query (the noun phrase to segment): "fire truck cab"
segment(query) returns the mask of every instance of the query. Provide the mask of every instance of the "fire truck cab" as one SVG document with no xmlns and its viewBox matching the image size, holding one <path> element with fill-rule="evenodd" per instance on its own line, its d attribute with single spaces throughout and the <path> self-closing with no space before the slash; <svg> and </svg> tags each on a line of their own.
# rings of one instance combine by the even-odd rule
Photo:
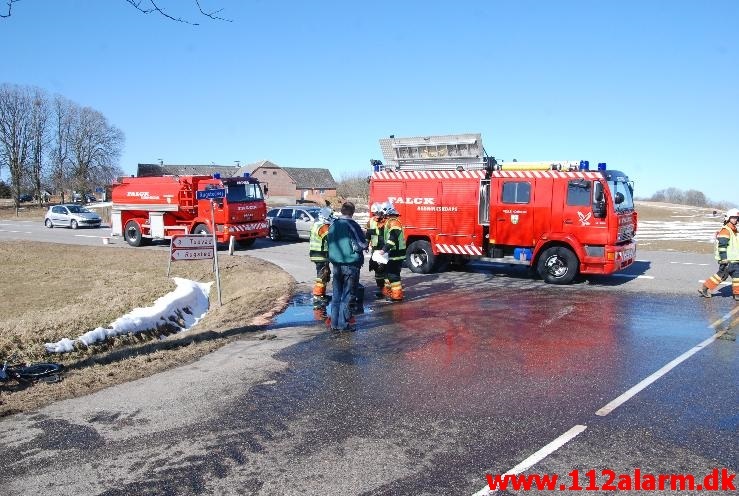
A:
<svg viewBox="0 0 739 496">
<path fill-rule="evenodd" d="M 210 234 L 214 232 L 218 243 L 228 243 L 232 238 L 243 247 L 249 247 L 259 238 L 268 235 L 268 223 L 266 219 L 266 206 L 260 182 L 251 176 L 222 178 L 217 173 L 213 177 L 202 175 L 163 176 L 119 178 L 111 187 L 112 207 L 112 231 L 114 236 L 121 236 L 132 246 L 139 246 L 153 240 L 171 239 L 174 235 L 189 234 Z M 212 200 L 199 198 L 197 193 L 210 190 L 223 190 L 223 195 Z"/>
<path fill-rule="evenodd" d="M 634 210 L 632 184 L 623 172 L 608 169 L 604 162 L 591 171 L 587 161 L 562 161 L 500 163 L 485 154 L 479 133 L 412 138 L 392 138 L 379 140 L 385 161 L 371 160 L 374 169 L 370 181 L 370 203 L 390 201 L 399 212 L 405 228 L 408 267 L 414 272 L 429 273 L 451 263 L 464 264 L 471 259 L 529 266 L 548 283 L 569 284 L 577 274 L 611 274 L 632 264 L 635 254 L 636 214 Z"/>
</svg>

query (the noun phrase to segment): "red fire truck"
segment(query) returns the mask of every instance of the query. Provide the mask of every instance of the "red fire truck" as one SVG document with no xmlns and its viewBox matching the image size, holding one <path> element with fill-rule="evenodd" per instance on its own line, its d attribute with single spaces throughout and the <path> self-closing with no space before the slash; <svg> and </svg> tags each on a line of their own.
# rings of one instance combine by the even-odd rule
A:
<svg viewBox="0 0 739 496">
<path fill-rule="evenodd" d="M 390 201 L 401 215 L 405 228 L 408 267 L 415 273 L 428 273 L 449 263 L 465 263 L 471 259 L 530 266 L 548 283 L 569 284 L 577 274 L 611 274 L 631 265 L 635 256 L 636 213 L 634 209 L 632 184 L 624 173 L 609 169 L 602 162 L 592 172 L 587 161 L 499 163 L 485 153 L 479 133 L 411 138 L 391 138 L 379 140 L 385 161 L 371 160 L 374 169 L 370 182 L 370 203 Z"/>
<path fill-rule="evenodd" d="M 139 246 L 153 239 L 169 239 L 176 234 L 208 234 L 213 232 L 212 218 L 214 215 L 216 239 L 221 243 L 229 242 L 232 236 L 243 247 L 251 246 L 257 238 L 268 236 L 266 206 L 262 190 L 258 180 L 246 174 L 242 177 L 221 178 L 217 173 L 213 177 L 202 175 L 185 176 L 123 177 L 112 185 L 112 225 L 113 235 L 120 235 L 132 246 Z M 197 199 L 197 192 L 207 190 L 225 190 L 224 197 L 215 199 Z"/>
</svg>

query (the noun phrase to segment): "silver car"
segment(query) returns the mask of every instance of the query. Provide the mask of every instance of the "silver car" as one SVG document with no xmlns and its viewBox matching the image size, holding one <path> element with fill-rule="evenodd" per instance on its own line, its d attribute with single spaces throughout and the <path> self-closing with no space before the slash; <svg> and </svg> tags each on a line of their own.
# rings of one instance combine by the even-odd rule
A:
<svg viewBox="0 0 739 496">
<path fill-rule="evenodd" d="M 99 228 L 102 220 L 98 214 L 87 209 L 79 205 L 71 204 L 63 204 L 49 207 L 45 217 L 44 223 L 47 228 L 51 228 L 59 226 L 70 227 L 73 229 L 80 227 L 92 227 Z"/>
<path fill-rule="evenodd" d="M 310 237 L 310 231 L 313 224 L 317 221 L 320 209 L 319 207 L 289 206 L 285 206 L 271 209 L 267 214 L 267 219 L 270 225 L 270 229 L 268 237 L 274 241 L 282 239 L 294 238 L 308 240 Z"/>
</svg>

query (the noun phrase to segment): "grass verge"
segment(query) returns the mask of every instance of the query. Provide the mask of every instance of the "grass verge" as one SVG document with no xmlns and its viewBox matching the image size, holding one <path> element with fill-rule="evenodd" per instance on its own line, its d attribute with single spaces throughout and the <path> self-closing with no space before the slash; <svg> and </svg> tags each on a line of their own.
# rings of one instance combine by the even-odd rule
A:
<svg viewBox="0 0 739 496">
<path fill-rule="evenodd" d="M 0 359 L 15 356 L 21 361 L 58 361 L 68 369 L 62 382 L 57 384 L 38 384 L 21 390 L 8 383 L 0 387 L 0 416 L 37 408 L 52 401 L 86 394 L 111 385 L 143 377 L 199 358 L 238 336 L 260 330 L 270 316 L 286 304 L 294 283 L 291 277 L 273 264 L 249 257 L 221 255 L 219 260 L 223 306 L 218 308 L 214 284 L 211 293 L 212 308 L 201 321 L 190 330 L 164 337 L 149 333 L 139 336 L 123 336 L 106 343 L 63 355 L 47 355 L 42 344 L 66 337 L 73 339 L 87 331 L 107 324 L 136 307 L 150 306 L 159 297 L 174 289 L 175 285 L 166 275 L 168 252 L 111 247 L 106 248 L 24 242 L 0 242 L 0 270 L 4 277 L 4 298 L 0 299 Z M 212 261 L 173 262 L 171 275 L 201 281 L 213 281 Z"/>
</svg>

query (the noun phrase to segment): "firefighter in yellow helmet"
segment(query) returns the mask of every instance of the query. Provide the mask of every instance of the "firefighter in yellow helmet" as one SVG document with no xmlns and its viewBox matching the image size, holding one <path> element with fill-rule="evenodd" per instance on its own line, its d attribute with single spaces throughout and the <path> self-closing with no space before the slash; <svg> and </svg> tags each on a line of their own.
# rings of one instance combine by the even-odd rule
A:
<svg viewBox="0 0 739 496">
<path fill-rule="evenodd" d="M 383 205 L 383 212 L 385 219 L 383 229 L 383 245 L 380 251 L 380 255 L 387 255 L 388 262 L 385 268 L 385 285 L 382 291 L 385 297 L 394 302 L 399 302 L 403 300 L 404 296 L 401 280 L 401 270 L 402 264 L 406 257 L 406 249 L 404 229 L 398 212 L 391 203 L 388 202 Z"/>
<path fill-rule="evenodd" d="M 319 211 L 318 219 L 311 228 L 309 246 L 309 259 L 314 262 L 316 267 L 316 277 L 312 293 L 314 303 L 324 303 L 327 301 L 326 292 L 326 285 L 330 279 L 330 270 L 328 258 L 328 240 L 327 236 L 330 225 L 334 219 L 334 213 L 330 208 L 326 207 Z"/>
<path fill-rule="evenodd" d="M 698 291 L 701 296 L 708 298 L 712 296 L 711 291 L 715 290 L 724 278 L 732 276 L 732 293 L 734 301 L 739 301 L 739 228 L 737 225 L 739 222 L 739 209 L 733 208 L 727 211 L 724 220 L 724 225 L 717 234 L 716 241 L 715 257 L 719 264 L 719 271 L 708 279 L 705 282 Z"/>
<path fill-rule="evenodd" d="M 371 205 L 370 212 L 371 215 L 367 225 L 366 236 L 371 251 L 380 251 L 384 245 L 384 226 L 386 219 L 382 203 L 375 203 Z M 375 278 L 377 289 L 374 295 L 378 298 L 384 298 L 383 290 L 385 286 L 385 271 L 386 265 L 378 263 L 375 259 L 370 259 L 369 264 L 369 270 L 375 272 Z"/>
</svg>

